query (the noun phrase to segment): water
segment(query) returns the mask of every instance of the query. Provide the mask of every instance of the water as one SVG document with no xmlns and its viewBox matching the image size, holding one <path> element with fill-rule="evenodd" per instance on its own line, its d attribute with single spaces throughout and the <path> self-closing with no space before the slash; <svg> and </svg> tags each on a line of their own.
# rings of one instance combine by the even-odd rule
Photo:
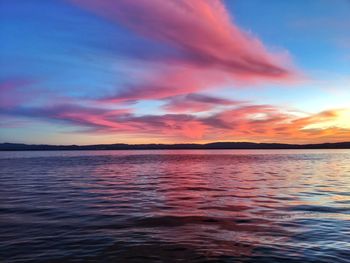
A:
<svg viewBox="0 0 350 263">
<path fill-rule="evenodd" d="M 71 152 L 0 152 L 0 262 L 207 262 L 350 262 L 350 150 L 344 150 L 243 150 L 239 151 L 229 150 L 190 150 L 184 151 L 93 151 Z"/>
</svg>

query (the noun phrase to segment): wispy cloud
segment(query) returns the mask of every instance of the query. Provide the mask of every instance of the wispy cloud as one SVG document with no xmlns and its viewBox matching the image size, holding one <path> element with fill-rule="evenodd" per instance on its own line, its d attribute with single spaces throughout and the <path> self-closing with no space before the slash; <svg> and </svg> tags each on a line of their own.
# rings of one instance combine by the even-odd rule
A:
<svg viewBox="0 0 350 263">
<path fill-rule="evenodd" d="M 20 105 L 31 98 L 35 97 L 38 93 L 38 91 L 32 90 L 29 87 L 36 81 L 24 78 L 9 78 L 0 82 L 0 107 L 6 107 L 10 108 L 15 106 Z"/>
<path fill-rule="evenodd" d="M 98 134 L 113 134 L 126 133 L 142 136 L 162 136 L 169 139 L 178 141 L 197 140 L 207 141 L 214 140 L 242 140 L 288 142 L 298 142 L 303 143 L 310 142 L 350 140 L 350 128 L 344 124 L 345 118 L 344 112 L 350 113 L 349 109 L 330 110 L 305 116 L 298 115 L 293 112 L 270 105 L 235 105 L 228 109 L 205 116 L 198 116 L 191 114 L 136 115 L 127 109 L 110 109 L 81 106 L 74 104 L 58 104 L 44 107 L 18 107 L 10 109 L 6 108 L 0 109 L 0 114 L 4 116 L 11 116 L 33 118 L 70 124 L 77 127 L 85 127 L 88 132 Z M 202 99 L 212 101 L 213 97 Z"/>
<path fill-rule="evenodd" d="M 162 57 L 144 64 L 146 70 L 150 68 L 148 76 L 133 84 L 120 89 L 112 96 L 108 96 L 104 101 L 114 101 L 142 99 L 157 99 L 172 96 L 191 93 L 212 88 L 218 88 L 231 82 L 240 83 L 258 81 L 282 81 L 287 82 L 293 80 L 296 76 L 286 57 L 282 55 L 269 52 L 259 39 L 243 31 L 235 24 L 221 1 L 213 0 L 186 0 L 173 1 L 151 0 L 70 0 L 74 3 L 98 15 L 122 25 L 140 36 L 165 45 L 175 52 L 163 53 Z"/>
<path fill-rule="evenodd" d="M 246 103 L 243 101 L 237 101 L 211 96 L 200 94 L 186 94 L 188 95 L 177 96 L 167 99 L 167 103 L 162 107 L 169 112 L 199 112 L 208 111 L 214 109 L 218 107 L 226 107 Z"/>
</svg>

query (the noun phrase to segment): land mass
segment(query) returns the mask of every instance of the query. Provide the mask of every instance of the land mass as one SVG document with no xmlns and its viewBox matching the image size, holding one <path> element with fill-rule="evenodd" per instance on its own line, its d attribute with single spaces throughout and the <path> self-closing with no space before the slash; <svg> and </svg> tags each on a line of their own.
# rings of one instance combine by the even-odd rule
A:
<svg viewBox="0 0 350 263">
<path fill-rule="evenodd" d="M 61 145 L 29 144 L 7 143 L 0 143 L 0 151 L 34 151 L 45 150 L 49 151 L 70 150 L 161 150 L 184 149 L 350 149 L 350 142 L 329 143 L 313 144 L 293 144 L 271 143 L 262 143 L 240 142 L 212 142 L 214 143 L 200 144 L 124 144 L 120 143 L 116 144 L 107 144 L 85 145 Z"/>
</svg>

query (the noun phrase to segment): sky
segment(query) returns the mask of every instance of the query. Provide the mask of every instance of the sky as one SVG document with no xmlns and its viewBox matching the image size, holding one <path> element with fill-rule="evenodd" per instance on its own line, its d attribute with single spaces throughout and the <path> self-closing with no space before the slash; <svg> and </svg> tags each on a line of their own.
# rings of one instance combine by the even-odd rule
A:
<svg viewBox="0 0 350 263">
<path fill-rule="evenodd" d="M 0 0 L 0 142 L 60 144 L 143 143 L 204 143 L 218 141 L 277 142 L 284 143 L 313 143 L 350 141 L 350 1 L 346 0 L 247 0 L 29 0 Z"/>
</svg>

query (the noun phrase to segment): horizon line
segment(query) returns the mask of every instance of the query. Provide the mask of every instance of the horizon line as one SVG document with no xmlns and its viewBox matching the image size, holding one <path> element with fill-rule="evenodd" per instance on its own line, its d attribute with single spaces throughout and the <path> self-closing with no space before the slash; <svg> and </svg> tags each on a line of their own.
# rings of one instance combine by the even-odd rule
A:
<svg viewBox="0 0 350 263">
<path fill-rule="evenodd" d="M 261 142 L 239 141 L 213 141 L 212 142 L 198 143 L 194 142 L 190 142 L 168 143 L 159 143 L 155 142 L 143 143 L 132 143 L 120 142 L 106 143 L 84 144 L 61 144 L 39 143 L 35 143 L 13 142 L 0 142 L 0 145 L 6 144 L 29 145 L 34 145 L 57 146 L 78 146 L 82 147 L 86 146 L 109 145 L 128 145 L 132 146 L 143 145 L 207 145 L 220 143 L 237 144 L 269 144 L 292 145 L 309 145 L 332 144 L 337 144 L 350 143 L 350 141 L 329 142 L 309 143 L 294 143 L 272 142 Z"/>
<path fill-rule="evenodd" d="M 285 143 L 267 143 L 245 142 L 223 142 L 217 141 L 219 142 L 203 143 L 205 144 L 195 143 L 183 143 L 169 144 L 159 143 L 137 144 L 118 143 L 106 144 L 77 145 L 73 144 L 67 145 L 34 144 L 16 143 L 0 143 L 0 151 L 29 151 L 52 150 L 192 150 L 190 149 L 196 150 L 227 149 L 300 149 L 350 149 L 350 141 L 330 143 L 295 144 Z"/>
</svg>

